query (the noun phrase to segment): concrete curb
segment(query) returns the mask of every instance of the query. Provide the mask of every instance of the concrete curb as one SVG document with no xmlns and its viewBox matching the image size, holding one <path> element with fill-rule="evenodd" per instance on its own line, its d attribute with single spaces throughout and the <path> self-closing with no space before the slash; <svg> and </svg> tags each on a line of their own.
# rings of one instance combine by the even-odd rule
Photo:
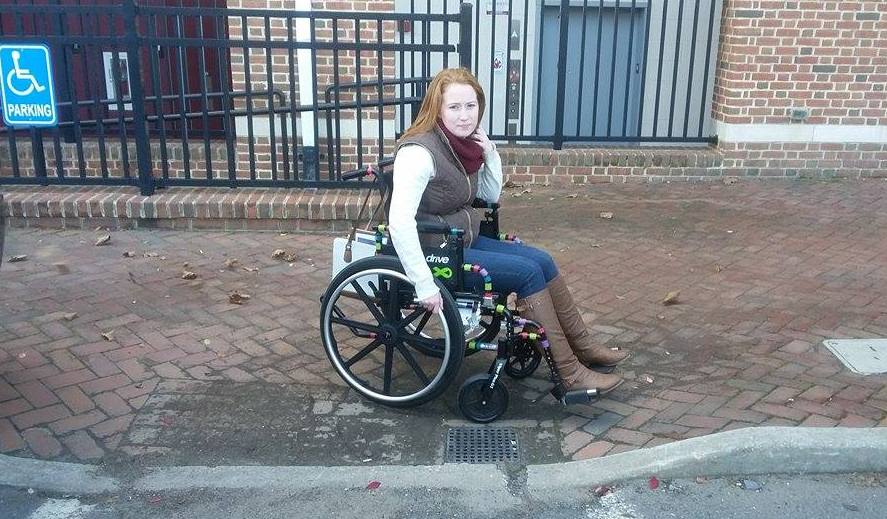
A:
<svg viewBox="0 0 887 519">
<path fill-rule="evenodd" d="M 655 475 L 666 478 L 786 473 L 887 472 L 887 429 L 762 427 L 730 431 L 591 460 L 545 465 L 531 465 L 526 468 L 526 491 L 530 497 L 543 497 L 553 492 L 580 489 Z M 0 455 L 0 484 L 43 491 L 73 493 L 80 495 L 110 493 L 124 488 L 147 492 L 202 489 L 276 489 L 293 490 L 330 489 L 363 489 L 372 480 L 382 481 L 385 489 L 429 488 L 506 493 L 520 492 L 524 484 L 512 480 L 495 465 L 377 466 L 341 466 L 329 467 L 307 466 L 277 467 L 238 466 L 207 467 L 203 466 L 161 467 L 149 469 L 148 473 L 130 481 L 100 475 L 98 467 L 71 463 L 51 462 Z"/>
<path fill-rule="evenodd" d="M 119 483 L 115 478 L 99 475 L 99 466 L 72 463 L 54 462 L 0 455 L 0 485 L 54 492 L 75 494 L 80 495 L 110 493 L 119 489 Z"/>
<path fill-rule="evenodd" d="M 575 487 L 587 487 L 656 475 L 667 478 L 688 478 L 698 476 L 721 476 L 782 473 L 838 473 L 887 471 L 887 428 L 860 429 L 840 428 L 762 427 L 735 430 L 591 460 L 557 464 L 529 466 L 527 485 L 530 493 Z"/>
</svg>

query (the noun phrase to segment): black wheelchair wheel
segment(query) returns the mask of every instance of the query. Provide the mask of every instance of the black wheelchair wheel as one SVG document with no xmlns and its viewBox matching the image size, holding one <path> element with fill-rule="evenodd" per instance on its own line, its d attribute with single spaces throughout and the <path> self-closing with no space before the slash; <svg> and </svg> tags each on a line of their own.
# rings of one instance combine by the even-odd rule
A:
<svg viewBox="0 0 887 519">
<path fill-rule="evenodd" d="M 449 293 L 442 286 L 443 309 L 436 314 L 429 313 L 415 303 L 415 288 L 404 273 L 400 262 L 396 257 L 376 256 L 355 261 L 335 277 L 324 295 L 321 307 L 321 335 L 325 351 L 337 374 L 351 387 L 371 401 L 394 407 L 409 407 L 422 404 L 440 395 L 449 385 L 457 374 L 463 358 L 464 333 L 456 305 Z M 427 350 L 438 352 L 437 356 L 417 354 Z"/>
<path fill-rule="evenodd" d="M 494 421 L 504 414 L 507 409 L 509 401 L 509 393 L 504 384 L 498 378 L 493 388 L 489 388 L 489 374 L 478 374 L 468 378 L 461 386 L 458 397 L 459 409 L 465 418 L 476 423 L 489 423 Z"/>
<path fill-rule="evenodd" d="M 517 340 L 509 357 L 504 368 L 505 373 L 514 379 L 520 379 L 525 378 L 533 374 L 540 364 L 542 355 L 536 347 L 530 342 L 526 340 Z"/>
</svg>

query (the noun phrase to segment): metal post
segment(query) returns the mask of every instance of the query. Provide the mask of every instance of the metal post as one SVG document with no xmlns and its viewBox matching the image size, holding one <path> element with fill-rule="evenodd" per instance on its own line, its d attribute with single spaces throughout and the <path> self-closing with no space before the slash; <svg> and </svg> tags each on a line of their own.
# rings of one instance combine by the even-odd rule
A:
<svg viewBox="0 0 887 519">
<path fill-rule="evenodd" d="M 557 69 L 558 73 L 556 94 L 555 127 L 553 142 L 553 149 L 558 150 L 562 149 L 563 143 L 564 108 L 566 93 L 566 60 L 568 40 L 569 24 L 569 0 L 561 0 L 560 7 L 560 37 Z"/>
<path fill-rule="evenodd" d="M 459 23 L 459 40 L 458 49 L 460 66 L 470 70 L 472 65 L 471 41 L 472 39 L 472 4 L 463 2 L 460 6 Z"/>
<path fill-rule="evenodd" d="M 142 196 L 149 196 L 153 194 L 155 188 L 150 153 L 150 143 L 145 126 L 146 122 L 144 107 L 145 101 L 141 73 L 141 50 L 139 44 L 138 27 L 136 21 L 136 7 L 135 0 L 125 0 L 123 4 L 124 19 L 126 30 L 126 41 L 133 113 L 133 120 L 137 155 L 139 184 Z"/>
<path fill-rule="evenodd" d="M 48 185 L 46 164 L 42 134 L 42 129 L 32 127 L 29 131 L 31 139 L 32 153 L 34 169 L 36 178 L 40 179 L 40 185 L 44 186 Z M 56 157 L 56 161 L 60 161 L 62 157 Z"/>
</svg>

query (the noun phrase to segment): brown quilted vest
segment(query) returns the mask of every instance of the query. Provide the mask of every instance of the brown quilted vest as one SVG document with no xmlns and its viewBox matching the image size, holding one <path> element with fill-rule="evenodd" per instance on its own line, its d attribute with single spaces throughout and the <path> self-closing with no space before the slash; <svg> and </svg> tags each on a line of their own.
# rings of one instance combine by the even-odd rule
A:
<svg viewBox="0 0 887 519">
<path fill-rule="evenodd" d="M 468 176 L 442 131 L 436 127 L 431 131 L 414 136 L 400 142 L 397 149 L 407 145 L 419 145 L 429 151 L 433 159 L 435 176 L 429 181 L 420 202 L 416 217 L 417 221 L 446 221 L 450 226 L 465 230 L 464 238 L 466 248 L 478 237 L 481 216 L 471 205 L 478 192 L 477 171 Z M 433 247 L 442 243 L 443 237 L 439 235 L 420 233 L 420 241 L 423 247 Z"/>
</svg>

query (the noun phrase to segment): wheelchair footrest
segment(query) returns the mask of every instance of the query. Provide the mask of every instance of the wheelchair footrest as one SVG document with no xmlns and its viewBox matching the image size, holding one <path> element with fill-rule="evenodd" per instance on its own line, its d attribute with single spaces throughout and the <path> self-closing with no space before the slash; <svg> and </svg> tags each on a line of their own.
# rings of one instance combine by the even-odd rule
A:
<svg viewBox="0 0 887 519">
<path fill-rule="evenodd" d="M 598 389 L 583 389 L 563 392 L 558 386 L 552 389 L 551 394 L 564 405 L 569 405 L 587 403 L 596 400 L 599 394 Z"/>
</svg>

